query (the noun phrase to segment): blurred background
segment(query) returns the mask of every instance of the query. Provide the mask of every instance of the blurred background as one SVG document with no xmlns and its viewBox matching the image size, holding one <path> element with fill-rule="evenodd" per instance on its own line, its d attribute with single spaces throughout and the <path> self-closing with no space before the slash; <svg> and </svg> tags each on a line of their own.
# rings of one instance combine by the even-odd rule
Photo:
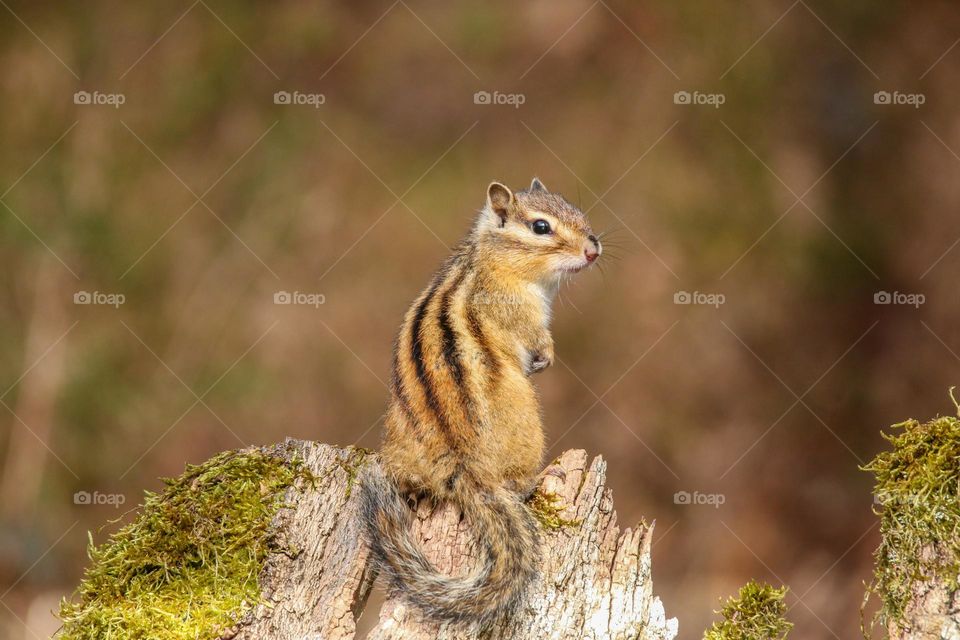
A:
<svg viewBox="0 0 960 640">
<path fill-rule="evenodd" d="M 721 601 L 751 577 L 789 586 L 790 617 L 800 638 L 856 638 L 859 608 L 877 540 L 868 475 L 857 468 L 883 447 L 880 430 L 901 419 L 954 412 L 946 390 L 960 381 L 957 269 L 960 265 L 960 116 L 957 112 L 960 14 L 951 2 L 629 2 L 617 0 L 310 2 L 41 3 L 1 0 L 0 204 L 0 638 L 45 638 L 58 627 L 51 611 L 72 591 L 86 562 L 87 531 L 100 542 L 148 488 L 223 449 L 296 438 L 377 447 L 395 331 L 407 306 L 469 224 L 493 178 L 523 189 L 535 175 L 587 211 L 594 227 L 615 237 L 600 263 L 565 288 L 556 309 L 557 364 L 539 378 L 551 452 L 580 447 L 606 459 L 620 521 L 655 520 L 654 587 L 686 639 L 699 638 Z"/>
</svg>

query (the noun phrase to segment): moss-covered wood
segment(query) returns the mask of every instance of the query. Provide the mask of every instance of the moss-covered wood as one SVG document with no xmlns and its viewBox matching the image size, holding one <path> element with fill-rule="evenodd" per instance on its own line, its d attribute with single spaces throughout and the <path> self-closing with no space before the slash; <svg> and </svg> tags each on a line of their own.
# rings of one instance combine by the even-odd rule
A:
<svg viewBox="0 0 960 640">
<path fill-rule="evenodd" d="M 355 482 L 364 465 L 379 463 L 373 452 L 291 440 L 282 446 L 224 453 L 170 481 L 162 493 L 148 495 L 134 520 L 91 550 L 91 564 L 75 597 L 63 605 L 64 627 L 59 636 L 68 640 L 109 639 L 351 640 L 357 637 L 357 624 L 375 578 L 359 523 Z M 649 554 L 652 528 L 645 525 L 621 533 L 604 478 L 605 464 L 598 458 L 589 463 L 584 451 L 568 451 L 545 470 L 531 506 L 542 520 L 543 571 L 521 613 L 482 637 L 520 640 L 614 638 L 673 640 L 677 622 L 665 618 L 662 604 L 652 593 Z M 478 555 L 469 527 L 449 505 L 433 509 L 425 499 L 417 508 L 414 530 L 439 570 L 454 573 L 470 568 Z M 366 613 L 376 625 L 368 637 L 377 640 L 464 639 L 480 637 L 478 630 L 468 625 L 433 626 L 400 598 L 391 596 L 380 612 Z"/>
<path fill-rule="evenodd" d="M 134 518 L 98 545 L 90 544 L 90 566 L 75 594 L 61 606 L 62 640 L 114 639 L 353 640 L 375 577 L 359 523 L 354 485 L 364 465 L 379 463 L 371 451 L 290 440 L 283 445 L 223 453 L 171 480 L 160 493 L 148 493 Z M 665 618 L 662 604 L 652 593 L 649 552 L 652 528 L 644 524 L 620 533 L 609 490 L 604 487 L 605 464 L 598 458 L 589 463 L 583 451 L 567 451 L 545 470 L 529 504 L 542 526 L 542 573 L 517 617 L 483 633 L 468 625 L 431 623 L 396 594 L 389 595 L 370 634 L 369 640 L 466 640 L 482 636 L 489 640 L 609 638 L 671 640 L 676 634 L 676 622 Z M 893 640 L 960 639 L 960 419 L 948 415 L 923 423 L 910 419 L 885 436 L 892 446 L 863 467 L 876 475 L 876 501 L 882 539 L 870 591 L 880 597 L 879 621 Z M 722 618 L 705 632 L 704 640 L 783 640 L 793 626 L 784 619 L 786 590 L 749 582 L 717 612 Z M 468 525 L 450 505 L 432 505 L 426 500 L 417 505 L 414 531 L 439 570 L 454 574 L 475 569 L 479 552 Z"/>
<path fill-rule="evenodd" d="M 944 416 L 922 423 L 914 419 L 893 425 L 894 432 L 883 436 L 890 442 L 891 448 L 881 453 L 863 468 L 875 474 L 875 511 L 880 518 L 881 543 L 875 553 L 876 569 L 869 591 L 879 597 L 881 605 L 875 621 L 885 628 L 892 638 L 960 638 L 960 476 L 960 420 L 952 416 Z"/>
<path fill-rule="evenodd" d="M 64 625 L 59 637 L 65 640 L 141 639 L 200 640 L 216 638 L 226 629 L 236 624 L 260 599 L 259 577 L 268 553 L 295 553 L 273 534 L 270 526 L 283 503 L 284 491 L 299 479 L 310 480 L 309 472 L 284 450 L 250 450 L 223 453 L 198 466 L 189 466 L 180 477 L 165 480 L 166 488 L 159 493 L 147 493 L 136 518 L 99 545 L 89 545 L 90 562 L 73 600 L 63 602 L 60 612 Z"/>
<path fill-rule="evenodd" d="M 793 626 L 785 617 L 787 609 L 784 599 L 787 592 L 787 587 L 777 588 L 751 581 L 741 588 L 737 597 L 731 597 L 717 613 L 721 615 L 721 620 L 715 623 L 704 633 L 704 640 L 784 640 Z"/>
<path fill-rule="evenodd" d="M 561 498 L 554 493 L 547 493 L 539 489 L 533 493 L 527 503 L 534 516 L 543 528 L 547 530 L 556 530 L 561 528 L 578 526 L 580 522 L 574 519 L 564 518 L 562 515 L 566 508 L 563 504 Z"/>
</svg>

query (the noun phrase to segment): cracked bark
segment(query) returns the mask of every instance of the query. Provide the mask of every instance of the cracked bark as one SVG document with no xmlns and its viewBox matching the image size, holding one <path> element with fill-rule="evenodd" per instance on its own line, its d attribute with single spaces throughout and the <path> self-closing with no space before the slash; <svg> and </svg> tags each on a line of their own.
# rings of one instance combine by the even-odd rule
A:
<svg viewBox="0 0 960 640">
<path fill-rule="evenodd" d="M 890 621 L 887 629 L 890 640 L 960 640 L 960 589 L 950 586 L 950 576 L 937 576 L 925 581 L 918 581 L 913 588 L 912 597 L 904 612 L 903 619 Z M 948 559 L 950 551 L 944 548 L 927 547 L 922 552 L 925 557 L 932 560 L 938 556 Z M 960 577 L 954 576 L 953 583 L 960 582 Z"/>
<path fill-rule="evenodd" d="M 676 620 L 666 620 L 661 602 L 652 592 L 650 549 L 653 527 L 643 524 L 620 532 L 610 490 L 604 486 L 606 464 L 600 457 L 589 461 L 585 452 L 576 450 L 565 452 L 541 474 L 541 491 L 556 494 L 563 509 L 561 517 L 578 523 L 541 532 L 542 570 L 519 613 L 482 636 L 486 639 L 544 640 L 605 639 L 670 640 L 676 636 Z M 271 554 L 261 576 L 264 598 L 227 637 L 242 640 L 346 640 L 358 637 L 356 622 L 365 606 L 374 578 L 359 523 L 354 479 L 363 464 L 376 464 L 376 457 L 312 442 L 295 441 L 293 449 L 318 478 L 313 488 L 308 483 L 289 489 L 287 499 L 290 508 L 281 510 L 274 524 L 279 536 L 298 553 L 293 556 Z M 440 571 L 456 574 L 472 571 L 479 555 L 467 524 L 449 504 L 433 508 L 425 500 L 417 506 L 414 528 L 428 556 Z M 468 639 L 481 637 L 471 625 L 428 622 L 397 594 L 390 594 L 380 611 L 365 612 L 378 620 L 375 627 L 366 637 L 370 640 Z"/>
</svg>

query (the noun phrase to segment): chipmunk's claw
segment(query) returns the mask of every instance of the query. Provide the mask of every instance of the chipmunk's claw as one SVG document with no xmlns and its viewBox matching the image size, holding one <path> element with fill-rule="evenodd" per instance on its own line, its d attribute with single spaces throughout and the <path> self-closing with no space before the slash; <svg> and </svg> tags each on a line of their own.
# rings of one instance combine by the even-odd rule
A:
<svg viewBox="0 0 960 640">
<path fill-rule="evenodd" d="M 529 374 L 539 373 L 552 365 L 552 359 L 545 355 L 546 354 L 536 353 L 532 359 L 529 368 Z"/>
</svg>

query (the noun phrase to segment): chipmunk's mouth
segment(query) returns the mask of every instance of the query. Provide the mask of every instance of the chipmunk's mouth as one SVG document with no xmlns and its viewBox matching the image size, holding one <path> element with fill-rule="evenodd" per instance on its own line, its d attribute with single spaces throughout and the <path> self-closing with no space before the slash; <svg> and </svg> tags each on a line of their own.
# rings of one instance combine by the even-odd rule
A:
<svg viewBox="0 0 960 640">
<path fill-rule="evenodd" d="M 555 273 L 562 274 L 571 274 L 578 273 L 593 265 L 597 260 L 600 252 L 590 253 L 585 253 L 578 256 L 567 254 L 557 260 L 553 266 Z"/>
<path fill-rule="evenodd" d="M 589 267 L 593 264 L 593 261 L 582 260 L 583 261 L 573 265 L 565 267 L 563 270 L 569 273 L 578 273 L 583 270 Z"/>
</svg>

